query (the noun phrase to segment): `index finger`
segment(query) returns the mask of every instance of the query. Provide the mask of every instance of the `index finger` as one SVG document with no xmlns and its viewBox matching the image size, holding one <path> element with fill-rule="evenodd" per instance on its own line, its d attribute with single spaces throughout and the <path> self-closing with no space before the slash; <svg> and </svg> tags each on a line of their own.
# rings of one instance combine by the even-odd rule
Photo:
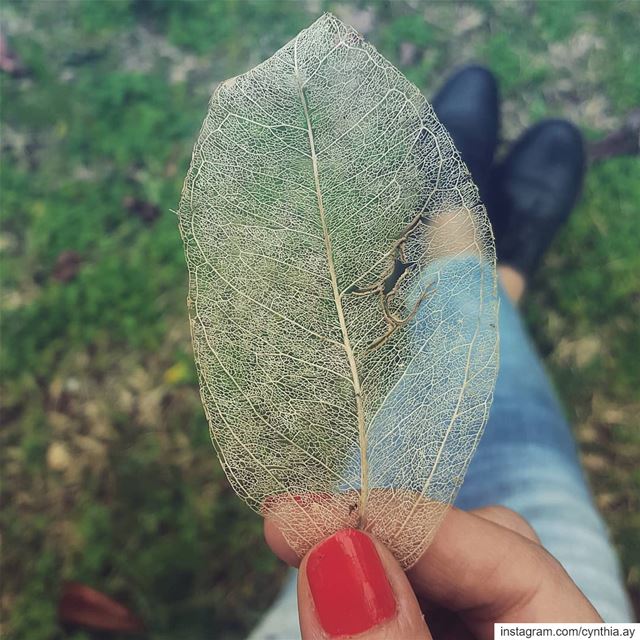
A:
<svg viewBox="0 0 640 640">
<path fill-rule="evenodd" d="M 493 623 L 498 622 L 600 622 L 601 618 L 556 559 L 539 544 L 527 537 L 487 519 L 452 507 L 443 521 L 432 543 L 408 573 L 411 582 L 419 595 L 451 611 L 459 613 L 478 635 L 493 638 Z"/>
</svg>

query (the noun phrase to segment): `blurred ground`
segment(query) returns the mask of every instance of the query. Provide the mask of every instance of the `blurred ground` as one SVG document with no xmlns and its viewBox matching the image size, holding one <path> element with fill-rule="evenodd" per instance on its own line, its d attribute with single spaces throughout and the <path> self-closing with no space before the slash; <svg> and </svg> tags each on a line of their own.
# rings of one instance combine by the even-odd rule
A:
<svg viewBox="0 0 640 640">
<path fill-rule="evenodd" d="M 2 523 L 3 627 L 7 638 L 90 638 L 89 634 L 57 626 L 56 605 L 61 579 L 83 580 L 128 605 L 145 619 L 152 638 L 240 637 L 273 598 L 282 569 L 262 544 L 261 522 L 231 492 L 215 459 L 197 392 L 185 307 L 186 271 L 174 214 L 191 150 L 215 83 L 255 65 L 328 8 L 355 25 L 429 95 L 453 66 L 473 59 L 487 63 L 499 76 L 505 100 L 505 141 L 542 116 L 572 117 L 592 140 L 617 129 L 640 100 L 640 3 L 627 1 L 421 3 L 417 1 L 359 3 L 263 1 L 58 0 L 45 2 L 5 1 L 1 18 L 6 43 L 1 52 L 3 112 L 2 229 Z M 636 156 L 603 159 L 590 170 L 582 202 L 536 280 L 525 309 L 536 340 L 557 383 L 576 431 L 599 505 L 605 513 L 623 559 L 626 580 L 638 606 L 640 590 L 640 406 L 639 259 L 640 161 Z"/>
</svg>

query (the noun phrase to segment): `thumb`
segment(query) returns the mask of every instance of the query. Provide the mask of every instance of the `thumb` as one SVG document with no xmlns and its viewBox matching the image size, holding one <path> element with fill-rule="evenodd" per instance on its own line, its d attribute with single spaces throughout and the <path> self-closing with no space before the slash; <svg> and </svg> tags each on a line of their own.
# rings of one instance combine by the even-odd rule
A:
<svg viewBox="0 0 640 640">
<path fill-rule="evenodd" d="M 411 586 L 404 572 L 386 548 L 363 532 L 347 528 L 335 534 L 312 549 L 302 561 L 298 578 L 298 596 L 300 623 L 303 640 L 310 640 L 357 635 L 364 640 L 374 640 L 380 638 L 403 638 L 421 640 L 432 640 Z"/>
</svg>

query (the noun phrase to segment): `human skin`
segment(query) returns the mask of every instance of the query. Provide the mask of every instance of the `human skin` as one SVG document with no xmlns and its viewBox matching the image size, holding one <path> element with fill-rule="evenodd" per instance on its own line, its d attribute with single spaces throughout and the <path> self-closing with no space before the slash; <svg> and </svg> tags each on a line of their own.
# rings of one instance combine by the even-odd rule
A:
<svg viewBox="0 0 640 640">
<path fill-rule="evenodd" d="M 349 636 L 369 640 L 385 638 L 422 639 L 493 639 L 493 623 L 578 622 L 595 623 L 603 620 L 555 558 L 542 547 L 533 530 L 523 518 L 506 508 L 496 506 L 466 512 L 451 507 L 428 550 L 406 574 L 387 549 L 377 540 L 370 538 L 377 553 L 371 551 L 369 542 L 360 540 L 368 534 L 340 532 L 311 550 L 301 561 L 288 545 L 274 521 L 265 520 L 265 538 L 276 555 L 292 566 L 299 566 L 298 583 L 299 614 L 303 640 L 310 640 Z M 363 575 L 365 600 L 361 613 L 358 602 L 349 597 L 337 599 L 333 610 L 327 611 L 326 605 L 336 593 L 324 593 L 354 576 Z M 334 551 L 346 545 L 351 550 L 340 567 L 342 556 Z M 341 625 L 341 615 L 347 622 Z"/>
</svg>

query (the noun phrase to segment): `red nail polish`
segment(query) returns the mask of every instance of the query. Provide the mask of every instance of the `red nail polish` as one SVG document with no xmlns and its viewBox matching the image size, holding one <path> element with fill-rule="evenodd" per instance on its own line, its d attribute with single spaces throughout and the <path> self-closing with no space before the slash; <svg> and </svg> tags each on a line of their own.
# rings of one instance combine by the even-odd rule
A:
<svg viewBox="0 0 640 640">
<path fill-rule="evenodd" d="M 396 609 L 395 598 L 376 548 L 369 537 L 355 529 L 345 529 L 335 534 L 312 551 L 307 562 L 307 576 L 318 619 L 324 630 L 332 636 L 354 635 L 365 631 L 394 616 Z"/>
</svg>

